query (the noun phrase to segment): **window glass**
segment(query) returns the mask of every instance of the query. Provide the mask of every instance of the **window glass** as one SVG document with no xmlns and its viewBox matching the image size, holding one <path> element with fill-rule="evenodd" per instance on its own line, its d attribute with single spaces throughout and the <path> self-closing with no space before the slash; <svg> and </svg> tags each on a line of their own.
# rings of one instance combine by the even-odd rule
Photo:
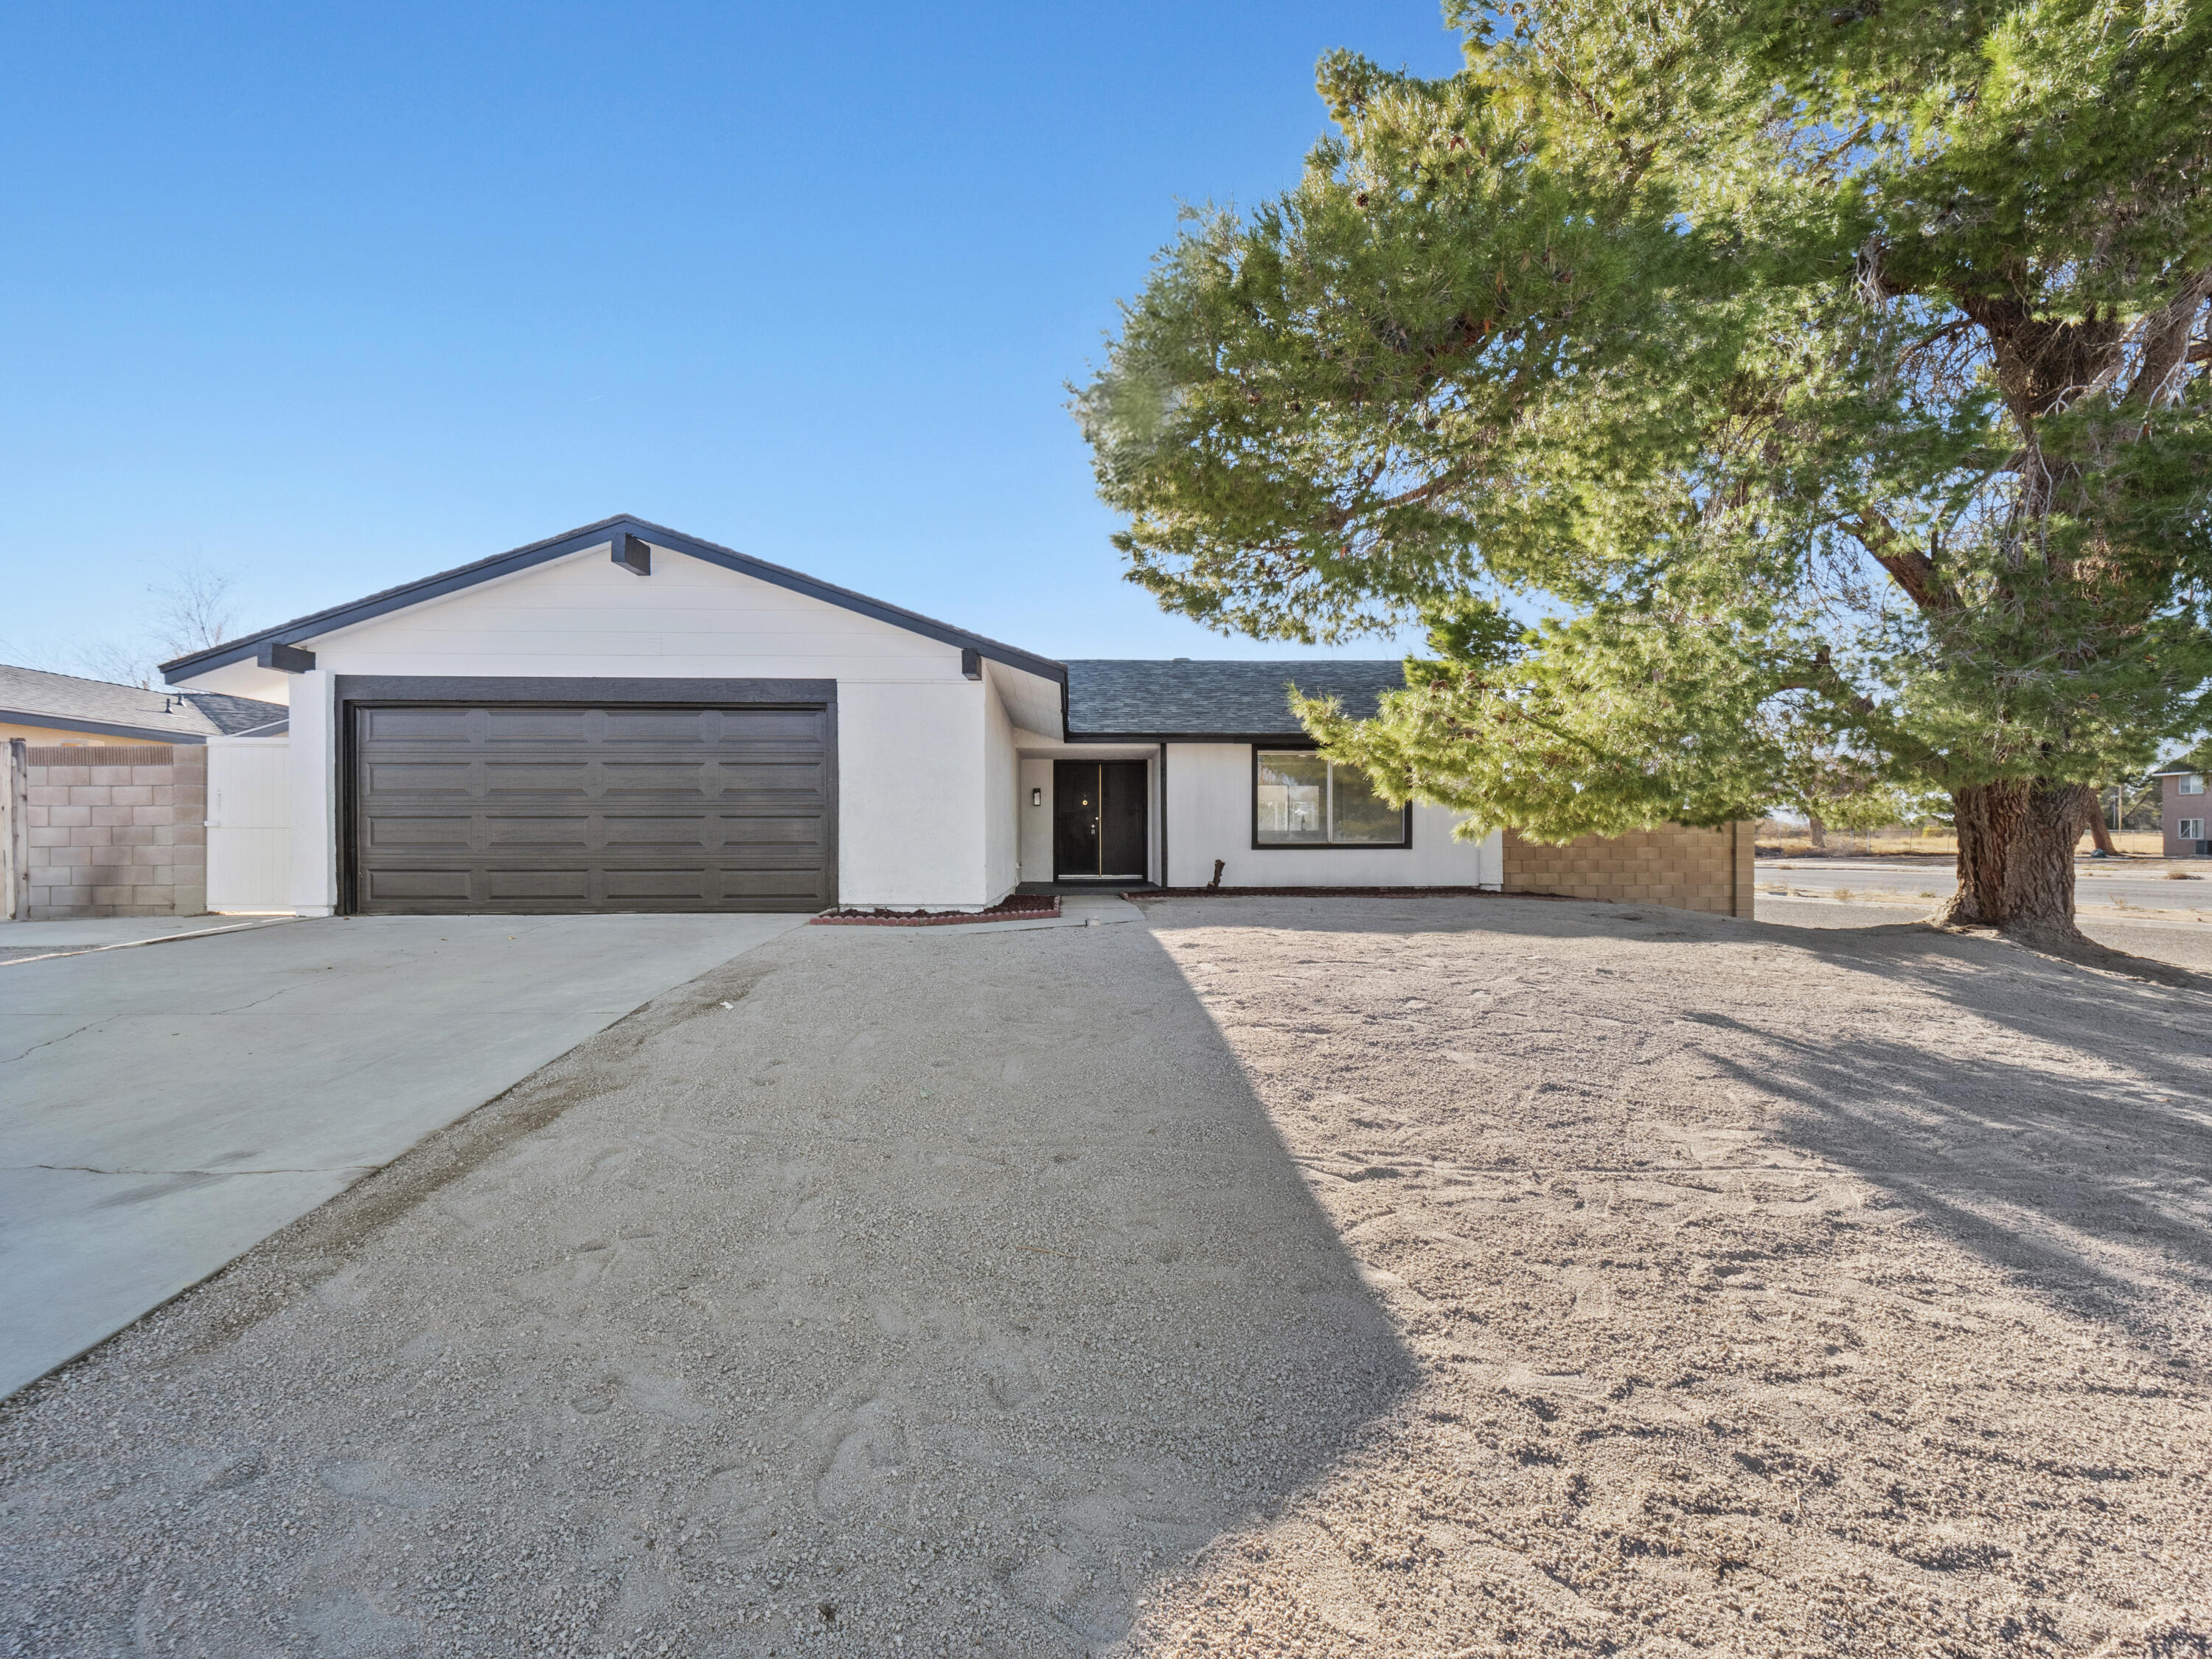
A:
<svg viewBox="0 0 2212 1659">
<path fill-rule="evenodd" d="M 1263 844 L 1310 844 L 1327 842 L 1328 763 L 1312 753 L 1298 751 L 1260 751 L 1258 757 L 1255 799 L 1257 840 Z"/>
<path fill-rule="evenodd" d="M 1402 846 L 1407 843 L 1403 809 L 1391 807 L 1376 795 L 1367 777 L 1356 768 L 1337 765 L 1309 750 L 1259 750 L 1256 755 L 1255 814 L 1257 842 L 1262 845 L 1334 845 Z"/>
<path fill-rule="evenodd" d="M 2179 778 L 2179 793 L 2185 795 L 2197 795 L 2204 793 L 2204 781 L 2202 775 L 2184 775 Z"/>
<path fill-rule="evenodd" d="M 1400 845 L 1406 836 L 1403 810 L 1390 805 L 1374 793 L 1370 778 L 1358 768 L 1331 763 L 1331 839 L 1338 843 Z"/>
</svg>

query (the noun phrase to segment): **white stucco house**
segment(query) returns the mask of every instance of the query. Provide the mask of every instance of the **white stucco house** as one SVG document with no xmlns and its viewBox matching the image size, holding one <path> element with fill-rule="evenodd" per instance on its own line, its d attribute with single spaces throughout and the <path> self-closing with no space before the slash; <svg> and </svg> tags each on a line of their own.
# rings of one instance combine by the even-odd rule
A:
<svg viewBox="0 0 2212 1659">
<path fill-rule="evenodd" d="M 1221 870 L 1228 886 L 1497 887 L 1502 879 L 1499 840 L 1455 841 L 1450 814 L 1426 806 L 1393 810 L 1316 756 L 1287 707 L 1286 685 L 1338 695 L 1356 713 L 1402 678 L 1397 662 L 1055 661 L 645 521 L 622 516 L 372 595 L 163 665 L 171 686 L 286 705 L 287 723 L 210 744 L 210 906 L 291 910 L 305 915 L 989 907 L 1024 884 L 1200 886 Z"/>
</svg>

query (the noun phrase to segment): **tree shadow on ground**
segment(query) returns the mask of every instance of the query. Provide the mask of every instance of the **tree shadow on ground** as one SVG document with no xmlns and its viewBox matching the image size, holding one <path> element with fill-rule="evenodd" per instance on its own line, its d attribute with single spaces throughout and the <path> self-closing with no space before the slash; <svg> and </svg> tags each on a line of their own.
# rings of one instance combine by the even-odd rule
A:
<svg viewBox="0 0 2212 1659">
<path fill-rule="evenodd" d="M 1272 1510 L 1363 1444 L 1415 1370 L 1200 1000 L 1146 929 L 1125 927 L 962 936 L 958 930 L 802 930 L 658 1000 L 6 1407 L 15 1568 L 0 1619 L 53 1655 L 116 1651 L 147 1633 L 205 1652 L 486 1651 L 767 1654 L 829 1637 L 872 1652 L 1090 1654 L 1127 1633 L 1146 1586 L 1226 1530 Z M 68 1511 L 67 1532 L 30 1518 Z"/>
<path fill-rule="evenodd" d="M 1385 901 L 1393 921 L 1613 950 L 1645 942 L 1710 946 L 1710 973 L 1692 979 L 1686 1017 L 1716 1034 L 1703 1054 L 1716 1080 L 1747 1087 L 1771 1103 L 1767 1135 L 1893 1194 L 1956 1242 L 2074 1311 L 2122 1326 L 2133 1339 L 2166 1347 L 2179 1326 L 2197 1326 L 2212 1280 L 2212 981 L 2176 969 L 2166 982 L 2100 971 L 1995 939 L 1909 924 L 1849 929 L 1806 928 L 1711 917 L 1654 906 L 1494 898 L 1442 902 Z M 1375 901 L 1313 901 L 1296 920 L 1318 934 L 1373 926 Z M 1280 919 L 1217 902 L 1205 912 L 1205 926 L 1281 926 Z M 1768 998 L 1765 988 L 1802 987 L 1810 975 L 1826 980 L 1813 1009 L 1802 994 Z"/>
</svg>

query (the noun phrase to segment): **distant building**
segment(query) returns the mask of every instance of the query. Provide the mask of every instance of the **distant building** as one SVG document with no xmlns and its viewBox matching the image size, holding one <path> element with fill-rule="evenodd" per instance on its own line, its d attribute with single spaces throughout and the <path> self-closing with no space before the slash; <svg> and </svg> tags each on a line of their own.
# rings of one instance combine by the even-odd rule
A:
<svg viewBox="0 0 2212 1659">
<path fill-rule="evenodd" d="M 2207 795 L 2206 775 L 2178 761 L 2149 775 L 2161 781 L 2161 824 L 2164 842 L 2163 851 L 2166 857 L 2212 856 L 2212 830 L 2209 830 L 2208 819 L 2212 819 L 2212 795 Z"/>
</svg>

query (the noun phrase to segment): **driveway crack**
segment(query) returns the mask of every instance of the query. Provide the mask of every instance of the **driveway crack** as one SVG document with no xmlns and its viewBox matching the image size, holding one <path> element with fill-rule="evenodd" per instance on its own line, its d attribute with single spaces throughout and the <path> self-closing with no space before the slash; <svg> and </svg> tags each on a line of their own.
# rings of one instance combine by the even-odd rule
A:
<svg viewBox="0 0 2212 1659">
<path fill-rule="evenodd" d="M 104 1022 L 100 1020 L 94 1020 L 59 1036 L 34 1043 L 20 1053 L 0 1060 L 0 1064 L 15 1063 L 40 1048 L 66 1041 Z"/>
<path fill-rule="evenodd" d="M 242 1005 L 210 1011 L 213 1014 L 221 1015 L 246 1011 L 265 1003 L 299 988 L 292 985 L 286 985 L 265 995 Z"/>
</svg>

